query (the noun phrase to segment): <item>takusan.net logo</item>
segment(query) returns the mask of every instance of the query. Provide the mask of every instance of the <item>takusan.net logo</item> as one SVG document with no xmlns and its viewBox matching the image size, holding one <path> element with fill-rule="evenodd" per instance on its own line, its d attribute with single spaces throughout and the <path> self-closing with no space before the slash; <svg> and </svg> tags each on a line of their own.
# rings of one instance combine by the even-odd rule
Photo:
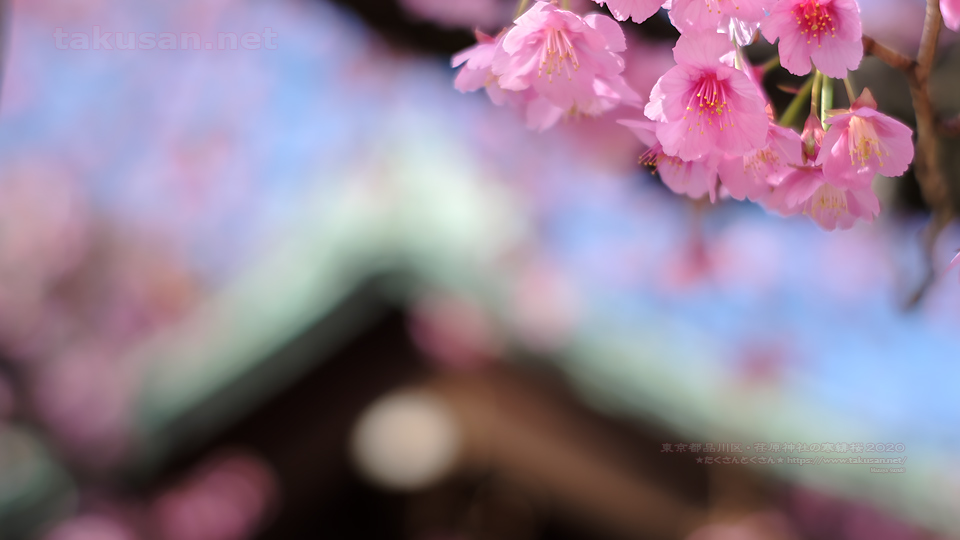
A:
<svg viewBox="0 0 960 540">
<path fill-rule="evenodd" d="M 196 32 L 106 32 L 99 26 L 93 26 L 92 32 L 67 32 L 61 27 L 57 27 L 53 34 L 55 47 L 59 50 L 95 50 L 99 51 L 128 50 L 190 50 L 194 51 L 207 50 L 276 50 L 278 34 L 268 27 L 261 32 L 236 33 L 232 32 L 221 32 L 207 38 Z"/>
</svg>

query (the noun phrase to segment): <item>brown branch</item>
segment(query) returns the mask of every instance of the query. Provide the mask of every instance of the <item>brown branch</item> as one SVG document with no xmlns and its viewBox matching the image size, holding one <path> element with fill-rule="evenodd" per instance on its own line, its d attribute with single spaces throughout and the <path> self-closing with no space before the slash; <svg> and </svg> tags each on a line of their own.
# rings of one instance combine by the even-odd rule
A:
<svg viewBox="0 0 960 540">
<path fill-rule="evenodd" d="M 917 57 L 918 68 L 924 72 L 924 76 L 922 80 L 925 82 L 926 78 L 929 74 L 936 52 L 938 42 L 938 38 L 942 24 L 942 17 L 939 0 L 927 0 L 926 11 L 923 30 L 921 37 L 920 48 Z"/>
<path fill-rule="evenodd" d="M 916 61 L 876 41 L 867 35 L 862 35 L 862 42 L 865 54 L 870 54 L 894 68 L 909 74 L 915 69 Z"/>
<path fill-rule="evenodd" d="M 917 122 L 917 152 L 914 162 L 914 171 L 922 190 L 925 201 L 934 212 L 950 213 L 950 200 L 939 164 L 938 142 L 936 137 L 938 118 L 929 95 L 928 82 L 942 20 L 938 0 L 927 0 L 927 10 L 918 57 L 915 67 L 906 74 L 910 89 Z"/>
<path fill-rule="evenodd" d="M 921 186 L 925 200 L 934 213 L 950 214 L 952 209 L 949 194 L 939 164 L 939 153 L 937 137 L 938 117 L 931 101 L 928 89 L 928 83 L 942 20 L 938 0 L 927 0 L 927 10 L 916 67 L 907 75 L 917 121 L 917 153 L 914 163 L 915 174 Z"/>
<path fill-rule="evenodd" d="M 916 153 L 913 164 L 914 172 L 924 200 L 931 210 L 932 218 L 924 234 L 923 244 L 927 256 L 928 270 L 924 281 L 908 303 L 909 307 L 916 305 L 935 278 L 932 265 L 935 240 L 953 217 L 953 208 L 949 190 L 941 169 L 937 134 L 956 130 L 960 133 L 960 116 L 957 120 L 941 122 L 934 108 L 929 94 L 928 83 L 935 55 L 942 22 L 939 0 L 927 0 L 924 24 L 917 59 L 913 60 L 865 35 L 862 38 L 864 53 L 872 55 L 906 75 L 911 94 L 917 125 Z"/>
<path fill-rule="evenodd" d="M 940 166 L 939 145 L 937 134 L 940 123 L 929 94 L 928 83 L 935 55 L 939 33 L 942 25 L 942 17 L 938 0 L 927 0 L 926 13 L 920 46 L 915 67 L 906 73 L 917 121 L 917 134 L 916 153 L 914 161 L 914 172 L 924 199 L 932 213 L 932 219 L 925 232 L 924 244 L 929 270 L 928 274 L 932 272 L 933 251 L 936 238 L 952 218 L 953 212 L 951 196 Z M 911 301 L 911 305 L 917 304 L 932 281 L 928 276 Z"/>
</svg>

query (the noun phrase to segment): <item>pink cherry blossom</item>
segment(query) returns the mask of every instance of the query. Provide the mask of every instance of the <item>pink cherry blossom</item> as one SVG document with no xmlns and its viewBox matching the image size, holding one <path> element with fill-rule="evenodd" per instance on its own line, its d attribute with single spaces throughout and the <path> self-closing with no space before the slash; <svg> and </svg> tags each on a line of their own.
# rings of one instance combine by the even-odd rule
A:
<svg viewBox="0 0 960 540">
<path fill-rule="evenodd" d="M 617 20 L 622 21 L 632 18 L 634 22 L 641 23 L 656 13 L 660 8 L 664 0 L 594 0 L 601 6 L 606 4 Z"/>
<path fill-rule="evenodd" d="M 880 210 L 879 201 L 869 185 L 852 187 L 834 183 L 832 178 L 824 174 L 823 168 L 813 164 L 817 159 L 821 150 L 821 143 L 825 137 L 820 121 L 814 113 L 808 117 L 801 137 L 804 165 L 793 167 L 793 171 L 789 173 L 763 202 L 766 207 L 777 211 L 784 215 L 791 215 L 801 213 L 810 217 L 824 230 L 850 229 L 858 218 L 870 223 Z"/>
<path fill-rule="evenodd" d="M 657 135 L 665 154 L 678 157 L 685 161 L 694 161 L 714 152 L 739 156 L 765 145 L 768 119 L 764 109 L 764 103 L 755 86 L 743 72 L 733 67 L 734 46 L 725 35 L 714 33 L 687 33 L 680 36 L 673 52 L 678 65 L 662 76 L 651 93 L 650 100 L 645 109 L 646 116 L 658 122 Z"/>
<path fill-rule="evenodd" d="M 940 7 L 945 25 L 950 29 L 954 31 L 960 30 L 960 0 L 940 0 Z"/>
<path fill-rule="evenodd" d="M 477 30 L 476 35 L 478 44 L 453 56 L 452 67 L 463 66 L 454 81 L 454 86 L 462 92 L 469 92 L 484 88 L 493 103 L 497 105 L 509 104 L 518 107 L 525 108 L 526 121 L 528 128 L 542 131 L 554 125 L 564 114 L 564 110 L 553 105 L 530 88 L 520 92 L 505 90 L 500 87 L 497 76 L 493 74 L 492 67 L 493 59 L 502 39 L 496 39 Z"/>
<path fill-rule="evenodd" d="M 845 187 L 832 185 L 819 167 L 799 166 L 781 182 L 767 200 L 768 206 L 779 211 L 783 216 L 801 213 L 810 217 L 823 229 L 829 231 L 839 228 L 843 230 L 851 228 L 858 218 L 870 223 L 880 211 L 879 201 L 870 187 L 850 189 Z"/>
<path fill-rule="evenodd" d="M 492 70 L 498 77 L 499 86 L 506 90 L 523 91 L 531 88 L 553 105 L 567 112 L 594 115 L 602 113 L 618 103 L 627 88 L 620 75 L 624 68 L 624 60 L 616 53 L 625 50 L 625 38 L 618 24 L 609 17 L 593 14 L 583 18 L 546 2 L 538 2 L 515 21 L 515 25 L 504 37 L 497 48 L 494 56 Z"/>
<path fill-rule="evenodd" d="M 869 90 L 865 89 L 848 112 L 831 117 L 825 122 L 832 126 L 824 135 L 823 148 L 827 149 L 818 155 L 818 164 L 823 166 L 824 172 L 835 184 L 845 178 L 851 186 L 868 186 L 875 172 L 890 177 L 899 176 L 906 171 L 914 156 L 911 128 L 877 111 L 877 106 Z"/>
<path fill-rule="evenodd" d="M 743 23 L 759 23 L 764 17 L 764 8 L 769 0 L 672 0 L 669 4 L 671 21 L 679 31 L 684 32 L 689 30 L 697 32 L 707 30 L 714 32 L 727 29 L 732 19 Z"/>
<path fill-rule="evenodd" d="M 799 135 L 791 129 L 779 126 L 771 122 L 768 127 L 766 146 L 739 157 L 726 158 L 719 164 L 719 175 L 722 183 L 732 197 L 739 200 L 746 198 L 752 201 L 760 201 L 770 194 L 774 188 L 794 169 L 790 166 L 802 164 L 802 143 Z"/>
<path fill-rule="evenodd" d="M 686 195 L 693 199 L 699 199 L 708 194 L 711 202 L 716 202 L 718 183 L 717 167 L 721 157 L 715 154 L 706 156 L 698 160 L 690 161 L 685 161 L 673 156 L 669 156 L 655 148 L 651 148 L 647 163 L 655 166 L 664 184 L 676 193 Z"/>
<path fill-rule="evenodd" d="M 721 158 L 720 154 L 710 154 L 699 160 L 686 161 L 674 156 L 665 154 L 661 145 L 657 140 L 655 134 L 657 123 L 648 121 L 620 120 L 619 123 L 629 128 L 649 148 L 640 158 L 640 163 L 654 168 L 665 185 L 677 194 L 686 195 L 694 199 L 699 199 L 708 194 L 712 203 L 716 201 L 718 182 L 717 168 Z"/>
<path fill-rule="evenodd" d="M 863 56 L 862 33 L 859 8 L 855 0 L 779 0 L 770 10 L 770 15 L 760 22 L 763 35 L 772 43 L 779 39 L 779 52 L 782 66 L 795 75 L 804 75 L 811 71 L 811 59 L 819 70 L 830 77 L 843 78 L 847 76 L 847 70 L 856 70 Z"/>
<path fill-rule="evenodd" d="M 453 56 L 452 67 L 463 66 L 455 79 L 454 86 L 462 92 L 469 92 L 493 85 L 499 90 L 499 86 L 496 82 L 496 78 L 492 72 L 493 57 L 498 45 L 498 40 L 477 30 L 475 34 L 478 44 L 460 52 Z"/>
<path fill-rule="evenodd" d="M 721 26 L 720 30 L 725 33 L 730 34 L 739 46 L 746 46 L 752 44 L 760 26 L 760 21 L 746 21 L 739 19 L 731 18 L 726 27 Z"/>
</svg>

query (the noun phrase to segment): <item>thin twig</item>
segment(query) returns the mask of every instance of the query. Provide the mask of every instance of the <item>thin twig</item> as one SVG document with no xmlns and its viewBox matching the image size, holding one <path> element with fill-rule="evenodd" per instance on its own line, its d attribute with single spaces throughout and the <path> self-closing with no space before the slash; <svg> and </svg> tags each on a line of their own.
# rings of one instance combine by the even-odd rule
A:
<svg viewBox="0 0 960 540">
<path fill-rule="evenodd" d="M 927 257 L 928 268 L 932 273 L 933 263 L 933 252 L 936 238 L 951 220 L 953 212 L 951 196 L 940 166 L 937 132 L 940 124 L 928 92 L 928 82 L 935 55 L 939 33 L 942 25 L 942 17 L 938 0 L 927 0 L 926 14 L 916 63 L 907 73 L 908 80 L 917 122 L 917 150 L 914 161 L 914 171 L 924 199 L 931 210 L 932 217 L 925 233 L 924 246 Z M 917 305 L 933 280 L 926 279 L 911 300 L 910 305 Z"/>
<path fill-rule="evenodd" d="M 928 83 L 935 55 L 942 22 L 939 0 L 927 0 L 924 24 L 917 59 L 913 60 L 865 35 L 862 39 L 865 54 L 871 54 L 892 67 L 905 73 L 910 90 L 917 123 L 917 136 L 914 172 L 924 200 L 931 210 L 932 218 L 924 233 L 923 243 L 928 265 L 925 279 L 908 303 L 909 307 L 917 305 L 934 279 L 933 266 L 933 252 L 936 238 L 954 216 L 949 190 L 940 167 L 937 133 L 945 130 L 950 124 L 946 122 L 940 122 L 930 98 Z M 960 118 L 955 122 L 960 132 Z"/>
<path fill-rule="evenodd" d="M 876 41 L 867 35 L 863 35 L 862 40 L 864 52 L 876 57 L 880 60 L 894 68 L 909 74 L 914 70 L 917 62 L 906 56 Z"/>
<path fill-rule="evenodd" d="M 917 57 L 918 71 L 923 70 L 923 75 L 922 80 L 925 82 L 933 63 L 938 43 L 938 37 L 941 30 L 942 22 L 942 15 L 940 9 L 940 0 L 927 0 L 926 11 L 924 25 L 921 37 L 920 48 Z"/>
</svg>

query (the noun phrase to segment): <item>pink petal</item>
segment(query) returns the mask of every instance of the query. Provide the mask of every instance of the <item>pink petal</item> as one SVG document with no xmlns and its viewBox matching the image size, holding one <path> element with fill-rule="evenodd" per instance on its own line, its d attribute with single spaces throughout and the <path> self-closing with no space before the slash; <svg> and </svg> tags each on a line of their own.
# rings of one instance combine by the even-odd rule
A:
<svg viewBox="0 0 960 540">
<path fill-rule="evenodd" d="M 606 4 L 617 20 L 624 21 L 631 17 L 635 23 L 641 23 L 656 13 L 660 8 L 663 2 L 662 0 L 605 0 L 593 0 L 601 5 Z"/>
<path fill-rule="evenodd" d="M 874 216 L 879 215 L 881 209 L 879 199 L 871 188 L 863 188 L 848 191 L 848 209 L 849 213 L 864 220 L 869 223 L 873 221 Z M 857 203 L 856 207 L 851 203 L 851 199 Z"/>
<path fill-rule="evenodd" d="M 704 136 L 690 136 L 691 131 L 687 124 L 683 122 L 676 121 L 667 123 L 657 123 L 657 136 L 663 146 L 664 153 L 672 156 L 676 156 L 685 161 L 695 161 L 715 151 L 715 141 L 712 136 L 712 131 L 706 131 Z"/>
<path fill-rule="evenodd" d="M 809 199 L 817 189 L 824 183 L 822 174 L 817 169 L 802 168 L 788 174 L 767 200 L 768 207 L 777 210 L 783 215 L 798 213 L 801 209 L 800 203 Z"/>
<path fill-rule="evenodd" d="M 686 65 L 703 70 L 711 70 L 721 65 L 720 58 L 736 49 L 727 35 L 715 33 L 707 33 L 692 33 L 682 34 L 673 50 L 675 59 L 678 64 Z"/>
<path fill-rule="evenodd" d="M 591 14 L 584 17 L 585 23 L 602 35 L 607 50 L 614 52 L 621 52 L 626 50 L 626 41 L 621 27 L 614 20 L 607 16 L 599 14 Z"/>
<path fill-rule="evenodd" d="M 671 6 L 669 15 L 671 21 L 677 29 L 683 32 L 699 33 L 704 30 L 716 29 L 720 22 L 721 14 L 713 11 L 704 0 L 673 0 Z"/>
<path fill-rule="evenodd" d="M 960 0 L 941 0 L 940 5 L 943 18 L 945 25 L 950 29 L 954 31 L 960 30 Z"/>
<path fill-rule="evenodd" d="M 811 58 L 821 71 L 831 77 L 840 78 L 845 77 L 848 69 L 857 69 L 862 58 L 861 29 L 859 9 L 855 0 L 821 0 L 817 8 L 830 14 L 830 34 L 824 33 L 825 28 L 809 29 L 797 22 L 797 16 L 794 11 L 806 4 L 800 0 L 780 0 L 772 8 L 768 17 L 761 22 L 761 29 L 765 37 L 772 43 L 779 39 L 778 47 L 782 66 L 795 75 L 809 74 Z M 817 33 L 818 29 L 820 33 L 818 37 L 813 37 L 810 32 Z"/>
<path fill-rule="evenodd" d="M 667 71 L 658 81 L 651 92 L 650 101 L 645 108 L 645 115 L 652 120 L 659 121 L 678 120 L 684 115 L 687 103 L 684 98 L 693 90 L 694 83 L 688 70 L 681 66 L 677 66 Z"/>
<path fill-rule="evenodd" d="M 729 91 L 727 95 L 727 102 L 731 109 L 729 113 L 731 122 L 724 131 L 718 142 L 720 149 L 731 155 L 741 155 L 749 151 L 765 146 L 767 130 L 769 120 L 766 114 L 764 102 L 758 93 L 756 87 L 742 71 L 726 68 L 718 71 L 718 78 L 727 75 L 723 82 Z"/>
<path fill-rule="evenodd" d="M 873 176 L 869 169 L 852 160 L 850 153 L 849 128 L 849 115 L 839 115 L 846 118 L 834 117 L 827 122 L 836 121 L 823 137 L 821 149 L 815 163 L 823 167 L 824 174 L 831 184 L 850 188 L 857 187 L 869 186 Z"/>
<path fill-rule="evenodd" d="M 860 41 L 862 36 L 862 29 L 859 6 L 855 0 L 834 0 L 831 2 L 834 12 L 834 24 L 836 28 L 836 34 L 837 38 L 845 41 Z"/>
<path fill-rule="evenodd" d="M 771 123 L 768 129 L 770 130 L 768 134 L 771 146 L 775 148 L 775 152 L 780 156 L 782 165 L 799 165 L 802 161 L 802 143 L 799 134 L 794 130 Z"/>
<path fill-rule="evenodd" d="M 792 32 L 779 36 L 778 50 L 780 57 L 781 66 L 786 69 L 792 74 L 800 76 L 808 74 L 811 70 L 810 55 L 806 41 L 802 35 Z M 766 38 L 771 41 L 776 41 L 776 37 L 771 37 L 764 28 L 763 22 L 761 28 Z"/>
<path fill-rule="evenodd" d="M 898 121 L 884 115 L 879 115 L 875 121 L 875 127 L 880 140 L 880 146 L 885 155 L 878 170 L 880 174 L 889 177 L 901 176 L 908 168 L 914 157 L 914 145 L 912 139 L 912 130 Z"/>
<path fill-rule="evenodd" d="M 657 143 L 656 132 L 656 122 L 626 119 L 616 121 L 620 124 L 625 126 L 631 130 L 644 145 L 651 147 Z"/>
<path fill-rule="evenodd" d="M 789 165 L 801 163 L 801 142 L 798 134 L 792 130 L 771 123 L 768 127 L 767 144 L 763 149 L 748 153 L 742 157 L 725 159 L 719 166 L 719 175 L 722 182 L 732 197 L 739 200 L 746 198 L 758 202 L 771 194 L 772 187 L 779 185 L 785 176 L 794 170 Z"/>
<path fill-rule="evenodd" d="M 863 56 L 863 46 L 859 37 L 854 40 L 842 40 L 838 38 L 825 41 L 823 47 L 815 47 L 811 49 L 811 58 L 813 62 L 821 72 L 830 77 L 837 78 L 846 78 L 848 70 L 856 70 L 859 66 Z"/>
<path fill-rule="evenodd" d="M 696 200 L 708 194 L 712 203 L 716 200 L 718 158 L 712 157 L 696 161 L 685 161 L 671 157 L 665 157 L 657 161 L 657 171 L 665 184 L 677 194 L 684 194 Z"/>
<path fill-rule="evenodd" d="M 721 162 L 718 169 L 719 178 L 731 197 L 737 200 L 751 199 L 756 200 L 769 193 L 769 187 L 746 168 L 744 156 L 732 158 L 728 157 Z"/>
</svg>

